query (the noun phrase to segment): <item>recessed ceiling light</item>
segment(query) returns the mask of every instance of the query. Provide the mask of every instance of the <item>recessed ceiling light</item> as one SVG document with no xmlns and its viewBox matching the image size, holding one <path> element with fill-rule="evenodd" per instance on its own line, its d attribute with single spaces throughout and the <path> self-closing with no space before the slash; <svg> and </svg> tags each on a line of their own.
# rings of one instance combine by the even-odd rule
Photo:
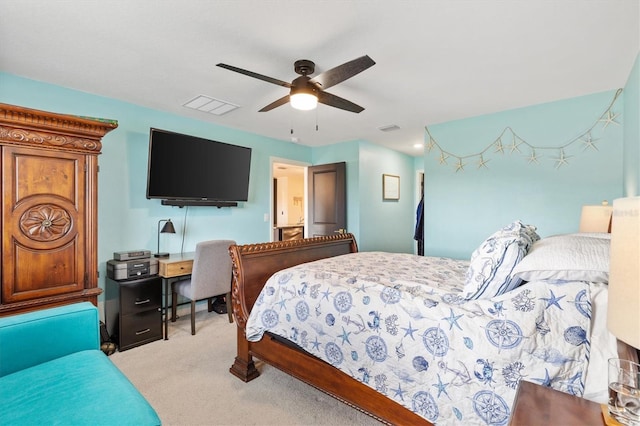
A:
<svg viewBox="0 0 640 426">
<path fill-rule="evenodd" d="M 424 147 L 424 144 L 422 143 L 416 143 L 412 146 L 415 146 L 413 147 L 419 149 Z"/>
<path fill-rule="evenodd" d="M 239 106 L 234 104 L 207 96 L 203 95 L 200 95 L 183 104 L 185 107 L 209 113 L 216 115 L 222 115 L 235 109 L 239 108 Z"/>
</svg>

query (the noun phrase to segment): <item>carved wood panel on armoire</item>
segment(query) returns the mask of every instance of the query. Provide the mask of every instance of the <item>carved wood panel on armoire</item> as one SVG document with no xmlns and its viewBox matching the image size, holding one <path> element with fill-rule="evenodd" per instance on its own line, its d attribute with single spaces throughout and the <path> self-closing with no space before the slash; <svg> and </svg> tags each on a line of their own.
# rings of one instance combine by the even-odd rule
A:
<svg viewBox="0 0 640 426">
<path fill-rule="evenodd" d="M 1 259 L 0 316 L 89 300 L 95 305 L 101 290 L 98 285 L 97 244 L 97 191 L 98 159 L 102 146 L 101 137 L 117 127 L 117 121 L 54 113 L 0 103 L 0 142 L 2 209 L 0 220 L 2 232 Z"/>
</svg>

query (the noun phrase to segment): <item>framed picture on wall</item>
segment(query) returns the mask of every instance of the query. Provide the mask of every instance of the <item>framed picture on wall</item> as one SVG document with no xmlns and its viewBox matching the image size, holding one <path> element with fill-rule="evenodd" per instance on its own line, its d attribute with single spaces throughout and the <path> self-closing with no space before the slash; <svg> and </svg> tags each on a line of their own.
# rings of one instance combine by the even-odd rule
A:
<svg viewBox="0 0 640 426">
<path fill-rule="evenodd" d="M 382 175 L 383 181 L 383 200 L 399 200 L 400 184 L 400 177 L 396 175 L 384 174 Z"/>
</svg>

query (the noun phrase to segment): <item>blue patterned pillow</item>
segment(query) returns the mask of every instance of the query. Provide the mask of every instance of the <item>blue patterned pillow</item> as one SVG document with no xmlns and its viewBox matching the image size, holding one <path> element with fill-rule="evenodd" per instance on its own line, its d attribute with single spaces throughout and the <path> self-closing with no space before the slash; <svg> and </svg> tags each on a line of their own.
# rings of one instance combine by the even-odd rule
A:
<svg viewBox="0 0 640 426">
<path fill-rule="evenodd" d="M 519 286 L 523 279 L 512 276 L 512 271 L 519 261 L 527 254 L 534 242 L 540 239 L 534 226 L 523 224 L 519 221 L 515 221 L 490 236 L 472 253 L 471 259 L 465 282 L 464 295 L 467 300 L 489 298 L 503 294 Z"/>
</svg>

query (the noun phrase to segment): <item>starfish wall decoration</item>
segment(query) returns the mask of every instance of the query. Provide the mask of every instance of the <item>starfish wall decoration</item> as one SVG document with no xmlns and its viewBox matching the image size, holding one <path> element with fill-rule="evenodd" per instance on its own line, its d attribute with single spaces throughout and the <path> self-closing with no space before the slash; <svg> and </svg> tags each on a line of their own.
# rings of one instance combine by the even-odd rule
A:
<svg viewBox="0 0 640 426">
<path fill-rule="evenodd" d="M 563 165 L 568 165 L 568 158 L 572 157 L 570 156 L 566 156 L 563 150 L 561 148 L 559 155 L 559 157 L 555 159 L 556 163 L 556 168 L 558 168 L 562 166 Z"/>
<path fill-rule="evenodd" d="M 428 153 L 437 149 L 440 153 L 439 164 L 444 165 L 450 165 L 447 161 L 450 157 L 455 160 L 454 168 L 455 172 L 464 171 L 464 166 L 469 163 L 463 160 L 474 159 L 479 169 L 484 168 L 488 169 L 487 162 L 491 160 L 483 156 L 493 147 L 493 153 L 504 154 L 508 151 L 509 154 L 523 154 L 520 148 L 524 146 L 527 162 L 539 164 L 539 158 L 545 157 L 538 152 L 545 150 L 555 152 L 556 157 L 547 156 L 554 161 L 556 169 L 569 165 L 568 159 L 573 156 L 565 154 L 565 149 L 577 143 L 583 143 L 583 152 L 591 148 L 598 151 L 596 144 L 597 138 L 594 138 L 592 132 L 601 123 L 602 132 L 611 124 L 616 125 L 621 124 L 615 119 L 621 114 L 613 112 L 613 106 L 623 89 L 618 89 L 608 107 L 600 116 L 591 127 L 582 132 L 578 136 L 559 146 L 552 147 L 535 145 L 524 140 L 510 127 L 506 127 L 496 139 L 480 152 L 463 156 L 454 154 L 443 149 L 430 132 L 427 126 L 425 126 L 425 138 L 429 138 L 426 147 Z M 506 146 L 503 142 L 503 138 L 510 136 L 511 140 Z"/>
</svg>

